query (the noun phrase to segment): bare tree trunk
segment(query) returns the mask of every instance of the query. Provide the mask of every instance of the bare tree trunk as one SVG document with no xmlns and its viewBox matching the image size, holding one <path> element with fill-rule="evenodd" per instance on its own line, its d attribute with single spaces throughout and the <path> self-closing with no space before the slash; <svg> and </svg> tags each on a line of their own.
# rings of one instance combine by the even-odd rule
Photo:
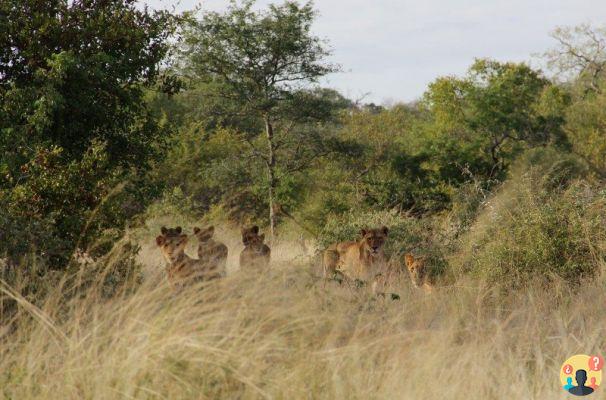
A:
<svg viewBox="0 0 606 400">
<path fill-rule="evenodd" d="M 276 214 L 274 208 L 275 199 L 274 198 L 277 181 L 275 174 L 275 164 L 276 166 L 275 152 L 274 135 L 273 126 L 269 115 L 264 115 L 265 122 L 266 136 L 268 144 L 267 170 L 268 176 L 268 184 L 269 188 L 268 192 L 269 208 L 270 232 L 271 240 L 275 239 Z"/>
</svg>

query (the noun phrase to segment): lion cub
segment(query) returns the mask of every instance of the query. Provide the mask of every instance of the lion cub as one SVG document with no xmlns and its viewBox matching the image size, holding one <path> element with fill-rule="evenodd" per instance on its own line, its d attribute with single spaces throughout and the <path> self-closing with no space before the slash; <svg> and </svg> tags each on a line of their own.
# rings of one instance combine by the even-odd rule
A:
<svg viewBox="0 0 606 400">
<path fill-rule="evenodd" d="M 254 226 L 250 228 L 242 228 L 242 241 L 245 247 L 240 254 L 240 268 L 265 268 L 269 266 L 271 254 L 270 248 L 264 243 L 265 235 L 263 234 L 259 235 L 259 226 Z"/>
<path fill-rule="evenodd" d="M 201 263 L 207 271 L 216 273 L 223 277 L 226 275 L 226 265 L 228 253 L 228 249 L 225 244 L 218 242 L 213 239 L 214 231 L 214 225 L 203 229 L 196 227 L 194 229 L 194 234 L 198 239 L 199 243 L 198 250 L 198 256 Z"/>
<path fill-rule="evenodd" d="M 156 241 L 162 252 L 167 262 L 166 268 L 169 282 L 174 286 L 180 286 L 186 281 L 196 279 L 205 281 L 214 279 L 220 276 L 216 274 L 207 272 L 199 260 L 193 259 L 186 255 L 184 250 L 188 241 L 188 236 L 182 232 L 182 227 L 171 228 L 161 227 L 161 235 L 157 236 Z"/>
<path fill-rule="evenodd" d="M 361 237 L 360 241 L 340 243 L 336 245 L 335 249 L 338 254 L 337 270 L 350 280 L 357 280 L 367 282 L 373 281 L 375 277 L 383 272 L 386 266 L 386 260 L 383 248 L 389 231 L 388 227 L 382 227 L 377 229 L 363 229 L 360 231 Z"/>
<path fill-rule="evenodd" d="M 426 266 L 425 259 L 423 258 L 416 258 L 411 254 L 409 253 L 404 256 L 406 266 L 409 272 L 411 280 L 414 286 L 422 289 L 429 293 L 433 291 L 434 283 L 430 279 Z"/>
</svg>

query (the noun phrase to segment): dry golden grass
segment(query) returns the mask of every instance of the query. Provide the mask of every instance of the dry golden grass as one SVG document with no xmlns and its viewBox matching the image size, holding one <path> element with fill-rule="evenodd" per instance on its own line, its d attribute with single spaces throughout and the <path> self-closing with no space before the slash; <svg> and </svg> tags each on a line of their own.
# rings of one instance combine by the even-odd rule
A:
<svg viewBox="0 0 606 400">
<path fill-rule="evenodd" d="M 225 280 L 202 287 L 192 287 L 176 295 L 157 274 L 148 274 L 144 283 L 134 292 L 103 301 L 92 287 L 87 295 L 59 308 L 60 287 L 39 310 L 4 284 L 1 288 L 2 296 L 21 301 L 16 330 L 0 338 L 0 394 L 7 399 L 217 399 L 221 398 L 254 399 L 549 399 L 568 398 L 559 385 L 559 366 L 568 356 L 578 353 L 600 353 L 606 341 L 606 296 L 602 284 L 592 283 L 576 294 L 561 286 L 547 290 L 531 289 L 506 296 L 475 282 L 459 283 L 427 295 L 410 287 L 405 279 L 400 286 L 401 301 L 374 299 L 364 290 L 354 290 L 314 278 L 309 262 L 276 262 L 268 275 L 260 276 L 250 272 L 233 270 Z M 152 248 L 142 258 L 151 261 L 155 254 Z"/>
</svg>

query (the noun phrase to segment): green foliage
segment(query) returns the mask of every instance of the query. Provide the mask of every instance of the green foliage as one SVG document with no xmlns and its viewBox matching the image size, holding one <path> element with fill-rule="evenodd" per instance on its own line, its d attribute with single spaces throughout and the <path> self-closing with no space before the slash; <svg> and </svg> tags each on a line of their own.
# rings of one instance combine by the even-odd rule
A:
<svg viewBox="0 0 606 400">
<path fill-rule="evenodd" d="M 155 192 L 144 172 L 159 155 L 166 132 L 145 105 L 143 87 L 154 83 L 159 75 L 158 66 L 169 50 L 166 40 L 172 30 L 174 17 L 167 13 L 140 9 L 133 0 L 87 1 L 52 0 L 47 2 L 2 0 L 0 6 L 0 106 L 0 198 L 2 205 L 2 229 L 10 239 L 0 243 L 0 253 L 14 259 L 32 249 L 45 256 L 55 268 L 63 265 L 78 244 L 85 247 L 96 234 L 109 227 L 123 226 L 127 220 L 140 211 Z"/>
<path fill-rule="evenodd" d="M 453 265 L 461 272 L 469 272 L 508 287 L 522 286 L 538 280 L 548 280 L 559 278 L 574 283 L 597 272 L 606 255 L 606 225 L 601 211 L 606 201 L 606 193 L 584 180 L 589 170 L 578 158 L 549 149 L 541 149 L 529 153 L 515 165 L 510 178 L 485 204 L 477 220 L 464 237 L 461 251 L 453 257 Z"/>
<path fill-rule="evenodd" d="M 282 180 L 288 180 L 289 174 L 303 169 L 323 154 L 323 138 L 315 124 L 331 119 L 341 97 L 332 91 L 309 89 L 323 76 L 338 69 L 324 61 L 329 52 L 322 40 L 310 33 L 315 14 L 311 3 L 301 5 L 289 0 L 280 5 L 271 5 L 264 11 L 253 11 L 254 0 L 247 0 L 239 4 L 235 0 L 225 13 L 208 12 L 199 21 L 191 19 L 184 29 L 181 49 L 182 69 L 196 82 L 202 82 L 210 96 L 222 100 L 213 104 L 213 109 L 221 109 L 220 114 L 242 116 L 245 121 L 242 127 L 251 127 L 251 131 L 241 131 L 252 155 L 265 166 L 267 179 L 267 203 L 271 233 L 273 236 L 277 217 L 273 207 L 278 204 L 276 196 Z M 254 128 L 260 125 L 264 128 L 263 143 L 258 143 L 261 130 Z"/>
<path fill-rule="evenodd" d="M 604 138 L 606 134 L 606 93 L 597 93 L 582 97 L 573 102 L 570 107 L 566 110 L 566 131 L 573 148 L 575 152 L 583 157 L 593 168 L 597 172 L 603 175 L 602 171 L 606 171 L 606 142 Z M 606 86 L 606 81 L 601 84 Z"/>
<path fill-rule="evenodd" d="M 0 192 L 4 208 L 5 218 L 21 219 L 21 224 L 7 223 L 6 227 L 14 227 L 11 234 L 2 243 L 2 248 L 7 255 L 13 258 L 28 251 L 32 248 L 51 253 L 42 253 L 52 259 L 73 250 L 74 244 L 80 239 L 88 213 L 103 200 L 94 196 L 109 192 L 112 179 L 105 174 L 108 162 L 104 146 L 97 144 L 88 151 L 80 162 L 73 161 L 66 164 L 62 158 L 62 151 L 61 147 L 40 148 L 34 159 L 21 167 L 21 172 L 29 178 L 15 185 L 9 190 Z"/>
<path fill-rule="evenodd" d="M 186 71 L 190 74 L 209 81 L 217 80 L 221 83 L 218 94 L 231 98 L 248 109 L 257 112 L 269 112 L 279 105 L 296 99 L 301 83 L 313 81 L 335 69 L 321 60 L 329 54 L 321 40 L 310 33 L 315 14 L 310 2 L 300 7 L 296 2 L 288 1 L 281 5 L 270 5 L 267 11 L 257 12 L 252 10 L 255 1 L 247 0 L 240 5 L 234 0 L 226 13 L 207 12 L 200 21 L 192 20 L 184 31 L 183 56 L 187 58 Z"/>
<path fill-rule="evenodd" d="M 425 146 L 426 140 L 422 133 L 425 116 L 415 107 L 399 106 L 392 109 L 376 110 L 355 109 L 342 117 L 342 125 L 338 130 L 338 143 L 326 164 L 317 171 L 320 188 L 332 188 L 337 192 L 348 192 L 340 200 L 328 192 L 324 198 L 332 198 L 337 201 L 332 208 L 328 202 L 326 213 L 334 212 L 338 213 L 345 209 L 395 209 L 412 211 L 417 215 L 442 209 L 447 205 L 449 188 L 447 182 L 441 179 L 439 170 L 434 163 L 435 158 Z"/>
<path fill-rule="evenodd" d="M 237 220 L 258 216 L 262 213 L 265 205 L 263 189 L 266 177 L 261 166 L 241 139 L 241 134 L 229 129 L 219 129 L 210 133 L 203 133 L 193 124 L 189 130 L 182 129 L 178 139 L 168 153 L 166 160 L 155 171 L 172 191 L 177 187 L 183 198 L 189 199 L 188 208 L 194 213 L 203 214 L 215 205 L 222 205 L 226 210 L 230 219 Z"/>
<path fill-rule="evenodd" d="M 424 99 L 425 104 L 433 115 L 435 122 L 434 129 L 439 142 L 447 142 L 453 139 L 463 144 L 458 146 L 459 153 L 466 154 L 470 148 L 478 151 L 471 160 L 467 155 L 463 162 L 472 161 L 471 168 L 486 176 L 493 176 L 502 169 L 523 149 L 523 145 L 533 145 L 549 143 L 561 143 L 564 138 L 561 127 L 563 120 L 561 114 L 554 114 L 553 107 L 549 108 L 543 93 L 554 102 L 557 97 L 555 89 L 551 89 L 549 81 L 525 64 L 503 63 L 482 59 L 476 61 L 470 68 L 466 77 L 462 79 L 451 77 L 441 78 L 430 85 Z"/>
<path fill-rule="evenodd" d="M 491 190 L 500 182 L 496 180 L 488 180 L 474 179 L 457 188 L 453 193 L 450 208 L 442 223 L 442 228 L 444 235 L 450 239 L 455 240 L 462 234 L 468 231 L 475 221 L 479 211 L 491 194 Z"/>
</svg>

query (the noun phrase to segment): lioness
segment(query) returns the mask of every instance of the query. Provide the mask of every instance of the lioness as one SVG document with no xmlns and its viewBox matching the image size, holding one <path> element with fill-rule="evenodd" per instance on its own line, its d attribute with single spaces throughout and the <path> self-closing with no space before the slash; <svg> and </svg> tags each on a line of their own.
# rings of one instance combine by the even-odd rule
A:
<svg viewBox="0 0 606 400">
<path fill-rule="evenodd" d="M 427 292 L 432 292 L 434 285 L 431 281 L 426 267 L 425 259 L 420 257 L 415 258 L 412 254 L 409 253 L 404 256 L 406 266 L 409 272 L 411 280 L 414 286 L 418 288 L 421 288 Z"/>
<path fill-rule="evenodd" d="M 194 233 L 199 242 L 198 255 L 200 261 L 207 271 L 212 271 L 222 276 L 226 276 L 226 265 L 228 253 L 228 249 L 225 244 L 218 242 L 213 239 L 214 231 L 214 225 L 203 229 L 196 227 L 194 229 Z"/>
<path fill-rule="evenodd" d="M 221 276 L 211 271 L 206 271 L 200 261 L 189 257 L 184 250 L 188 241 L 188 236 L 182 232 L 182 227 L 171 228 L 161 227 L 161 235 L 157 236 L 156 241 L 162 252 L 167 262 L 166 270 L 169 282 L 174 286 L 181 286 L 185 281 L 193 279 L 205 280 L 212 280 Z"/>
<path fill-rule="evenodd" d="M 259 226 L 254 226 L 250 228 L 242 228 L 242 241 L 245 247 L 240 254 L 240 268 L 266 268 L 270 264 L 271 250 L 264 242 L 265 236 L 264 234 L 259 235 Z"/>
<path fill-rule="evenodd" d="M 386 227 L 375 229 L 362 229 L 360 233 L 362 237 L 359 241 L 341 243 L 336 245 L 335 249 L 338 254 L 337 271 L 341 272 L 345 277 L 353 281 L 373 282 L 376 276 L 381 274 L 386 266 L 386 262 L 383 247 L 390 229 Z"/>
</svg>

